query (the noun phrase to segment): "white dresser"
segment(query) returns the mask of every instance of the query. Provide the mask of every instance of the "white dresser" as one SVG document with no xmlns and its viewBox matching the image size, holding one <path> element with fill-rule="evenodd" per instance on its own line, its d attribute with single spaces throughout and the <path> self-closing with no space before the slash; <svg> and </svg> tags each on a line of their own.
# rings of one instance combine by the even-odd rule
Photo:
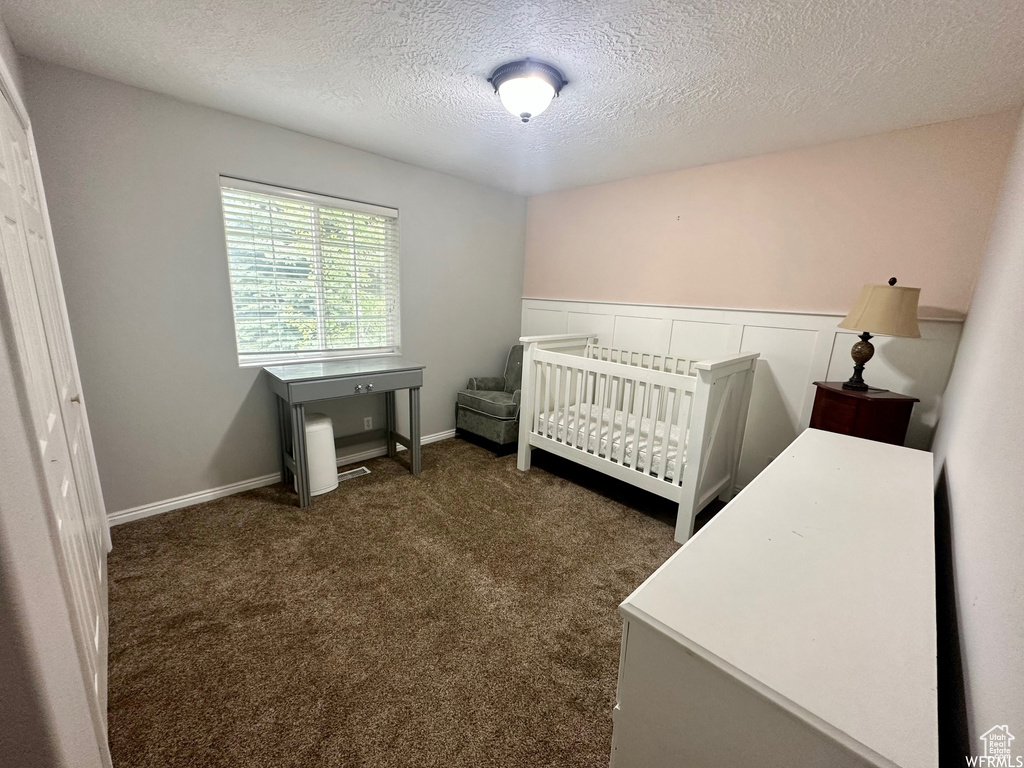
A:
<svg viewBox="0 0 1024 768">
<path fill-rule="evenodd" d="M 807 430 L 698 534 L 691 539 L 620 606 L 624 622 L 611 762 L 613 768 L 736 768 L 881 766 L 932 767 L 937 766 L 936 647 L 932 456 L 928 453 L 817 430 Z"/>
</svg>

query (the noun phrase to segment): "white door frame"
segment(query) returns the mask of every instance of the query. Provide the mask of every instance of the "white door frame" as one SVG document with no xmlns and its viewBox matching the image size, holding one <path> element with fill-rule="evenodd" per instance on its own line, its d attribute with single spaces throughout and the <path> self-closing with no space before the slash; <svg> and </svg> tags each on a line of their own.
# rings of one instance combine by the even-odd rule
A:
<svg viewBox="0 0 1024 768">
<path fill-rule="evenodd" d="M 0 583 L 7 606 L 7 626 L 0 628 L 0 645 L 5 652 L 14 648 L 12 666 L 0 673 L 5 686 L 4 701 L 0 701 L 0 723 L 18 725 L 5 749 L 29 749 L 33 741 L 46 745 L 56 763 L 93 768 L 108 768 L 112 765 L 107 740 L 105 702 L 99 711 L 82 672 L 85 667 L 68 601 L 70 593 L 68 572 L 60 555 L 60 546 L 28 407 L 30 401 L 13 336 L 13 311 L 0 294 L 0 385 L 5 393 L 0 408 L 2 468 L 0 475 Z M 34 138 L 26 109 L 6 61 L 0 58 L 0 92 L 26 135 L 46 245 L 46 250 L 56 280 L 75 383 L 80 394 L 80 378 L 66 311 Z M 97 475 L 84 484 L 90 501 L 107 520 Z M 81 416 L 84 435 L 92 451 L 87 415 L 83 407 Z M 110 548 L 109 526 L 103 528 L 105 550 Z"/>
<path fill-rule="evenodd" d="M 57 259 L 52 226 L 47 203 L 33 131 L 26 107 L 14 85 L 14 78 L 4 59 L 0 56 L 0 92 L 12 107 L 28 138 L 35 184 L 38 192 L 48 252 L 58 283 L 61 283 L 59 264 Z M 106 507 L 98 474 L 92 480 L 97 497 L 95 501 L 103 511 L 106 520 Z M 81 393 L 81 385 L 77 355 L 73 345 L 68 346 L 71 356 L 71 364 L 75 373 L 79 393 Z M 92 446 L 92 440 L 87 408 L 82 408 L 85 435 Z M 60 296 L 65 322 L 65 329 L 68 339 L 72 339 L 71 329 L 67 322 L 67 312 L 62 290 Z M 104 535 L 107 552 L 112 548 L 109 523 L 106 525 Z"/>
</svg>

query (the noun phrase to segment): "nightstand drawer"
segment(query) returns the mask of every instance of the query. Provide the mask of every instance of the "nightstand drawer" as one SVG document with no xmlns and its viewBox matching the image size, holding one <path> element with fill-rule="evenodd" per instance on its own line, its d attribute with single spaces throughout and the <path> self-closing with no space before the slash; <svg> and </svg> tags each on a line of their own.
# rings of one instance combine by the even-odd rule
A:
<svg viewBox="0 0 1024 768">
<path fill-rule="evenodd" d="M 826 419 L 834 423 L 851 425 L 855 422 L 858 412 L 858 406 L 856 402 L 851 402 L 830 396 L 824 396 L 828 401 L 821 409 L 821 416 Z"/>
<path fill-rule="evenodd" d="M 855 428 L 855 411 L 854 414 L 846 418 L 833 415 L 823 415 L 812 421 L 810 425 L 812 428 L 844 434 L 852 434 Z"/>
</svg>

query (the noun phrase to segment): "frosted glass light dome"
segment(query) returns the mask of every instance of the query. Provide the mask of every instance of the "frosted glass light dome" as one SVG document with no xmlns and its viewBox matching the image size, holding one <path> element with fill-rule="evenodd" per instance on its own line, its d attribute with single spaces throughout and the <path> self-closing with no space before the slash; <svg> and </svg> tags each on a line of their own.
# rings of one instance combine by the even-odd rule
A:
<svg viewBox="0 0 1024 768">
<path fill-rule="evenodd" d="M 567 83 L 559 70 L 550 65 L 528 59 L 508 63 L 497 68 L 489 79 L 505 108 L 513 115 L 525 123 L 544 112 L 563 87 Z"/>
<path fill-rule="evenodd" d="M 555 95 L 555 89 L 548 81 L 536 76 L 513 78 L 502 83 L 497 90 L 503 105 L 510 113 L 526 122 L 531 118 L 540 115 L 549 106 Z"/>
</svg>

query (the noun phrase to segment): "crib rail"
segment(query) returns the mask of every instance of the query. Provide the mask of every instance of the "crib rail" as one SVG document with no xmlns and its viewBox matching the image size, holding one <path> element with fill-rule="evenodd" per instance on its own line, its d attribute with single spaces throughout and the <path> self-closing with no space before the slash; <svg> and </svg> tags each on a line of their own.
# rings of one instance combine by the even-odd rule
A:
<svg viewBox="0 0 1024 768">
<path fill-rule="evenodd" d="M 590 358 L 683 375 L 695 375 L 695 366 L 698 360 L 674 356 L 633 351 L 591 343 L 585 349 L 584 356 Z"/>
<path fill-rule="evenodd" d="M 530 363 L 533 369 L 525 373 L 524 382 L 529 382 L 531 407 L 520 429 L 590 456 L 677 486 L 682 482 L 685 439 L 690 421 L 697 379 L 646 366 L 631 366 L 594 357 L 570 355 L 539 349 L 534 351 Z"/>
</svg>

